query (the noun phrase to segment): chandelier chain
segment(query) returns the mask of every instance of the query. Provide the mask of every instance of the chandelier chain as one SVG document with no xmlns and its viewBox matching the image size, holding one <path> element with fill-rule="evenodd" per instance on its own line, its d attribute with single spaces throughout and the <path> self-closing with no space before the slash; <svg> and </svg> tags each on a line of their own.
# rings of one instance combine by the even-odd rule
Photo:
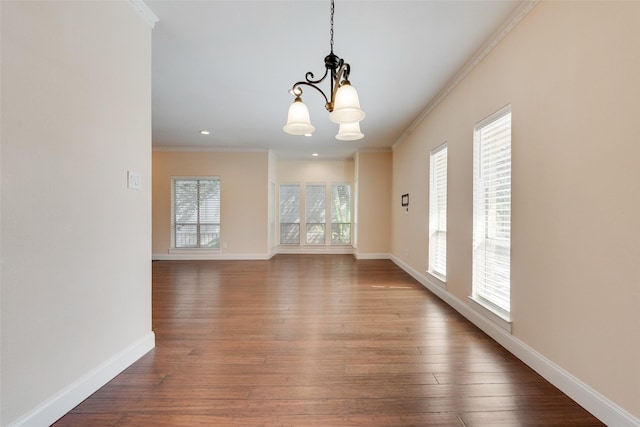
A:
<svg viewBox="0 0 640 427">
<path fill-rule="evenodd" d="M 330 52 L 333 53 L 334 39 L 334 0 L 331 0 L 330 13 Z"/>
<path fill-rule="evenodd" d="M 308 109 L 301 98 L 303 92 L 302 87 L 314 89 L 320 93 L 325 101 L 325 107 L 329 113 L 329 119 L 341 125 L 335 139 L 342 140 L 357 140 L 365 137 L 360 130 L 359 123 L 366 115 L 360 108 L 358 97 L 356 92 L 349 82 L 350 65 L 333 53 L 334 42 L 334 23 L 335 1 L 330 0 L 330 52 L 324 59 L 325 71 L 322 77 L 315 79 L 313 73 L 309 71 L 305 75 L 305 80 L 296 82 L 289 92 L 296 97 L 289 109 L 287 124 L 282 128 L 285 132 L 294 135 L 300 135 L 311 136 L 315 128 L 310 122 Z M 329 97 L 318 85 L 329 78 Z"/>
</svg>

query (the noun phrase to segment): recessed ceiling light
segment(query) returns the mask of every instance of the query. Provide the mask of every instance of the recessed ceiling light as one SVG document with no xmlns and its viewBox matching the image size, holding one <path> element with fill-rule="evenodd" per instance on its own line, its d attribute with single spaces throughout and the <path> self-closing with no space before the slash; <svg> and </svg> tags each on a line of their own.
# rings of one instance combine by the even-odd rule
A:
<svg viewBox="0 0 640 427">
<path fill-rule="evenodd" d="M 303 135 L 306 137 L 310 137 L 313 135 L 311 133 L 307 133 Z"/>
<path fill-rule="evenodd" d="M 312 156 L 317 157 L 320 155 L 317 153 L 313 153 Z"/>
<path fill-rule="evenodd" d="M 202 130 L 198 132 L 202 135 L 209 135 L 210 133 L 211 132 L 206 130 Z"/>
</svg>

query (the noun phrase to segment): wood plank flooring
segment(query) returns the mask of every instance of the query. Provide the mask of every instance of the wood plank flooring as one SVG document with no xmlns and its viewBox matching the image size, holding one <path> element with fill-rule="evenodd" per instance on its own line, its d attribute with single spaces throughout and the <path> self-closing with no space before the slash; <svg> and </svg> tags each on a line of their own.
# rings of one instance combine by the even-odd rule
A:
<svg viewBox="0 0 640 427">
<path fill-rule="evenodd" d="M 157 347 L 53 425 L 57 426 L 457 426 L 594 426 L 603 424 L 485 335 L 394 264 L 385 260 L 355 260 L 351 255 L 279 255 L 268 261 L 171 261 L 153 262 L 153 325 Z"/>
</svg>

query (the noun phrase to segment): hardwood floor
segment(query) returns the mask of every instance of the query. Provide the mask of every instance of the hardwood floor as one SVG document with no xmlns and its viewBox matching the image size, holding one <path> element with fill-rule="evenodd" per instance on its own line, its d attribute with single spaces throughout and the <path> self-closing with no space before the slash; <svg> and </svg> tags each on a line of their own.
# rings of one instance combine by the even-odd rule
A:
<svg viewBox="0 0 640 427">
<path fill-rule="evenodd" d="M 389 261 L 383 260 L 355 260 L 351 255 L 279 255 L 268 261 L 165 261 L 153 263 L 153 325 L 157 347 L 58 421 L 55 426 L 493 426 L 594 426 L 602 424 Z"/>
</svg>

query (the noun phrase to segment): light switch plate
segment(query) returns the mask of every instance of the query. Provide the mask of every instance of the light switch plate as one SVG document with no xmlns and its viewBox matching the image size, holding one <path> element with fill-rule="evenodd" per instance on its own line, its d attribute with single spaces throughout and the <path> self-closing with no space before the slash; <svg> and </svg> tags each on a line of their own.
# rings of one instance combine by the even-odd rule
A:
<svg viewBox="0 0 640 427">
<path fill-rule="evenodd" d="M 141 176 L 140 172 L 128 170 L 127 172 L 128 184 L 128 188 L 133 189 L 140 190 L 141 188 Z"/>
</svg>

